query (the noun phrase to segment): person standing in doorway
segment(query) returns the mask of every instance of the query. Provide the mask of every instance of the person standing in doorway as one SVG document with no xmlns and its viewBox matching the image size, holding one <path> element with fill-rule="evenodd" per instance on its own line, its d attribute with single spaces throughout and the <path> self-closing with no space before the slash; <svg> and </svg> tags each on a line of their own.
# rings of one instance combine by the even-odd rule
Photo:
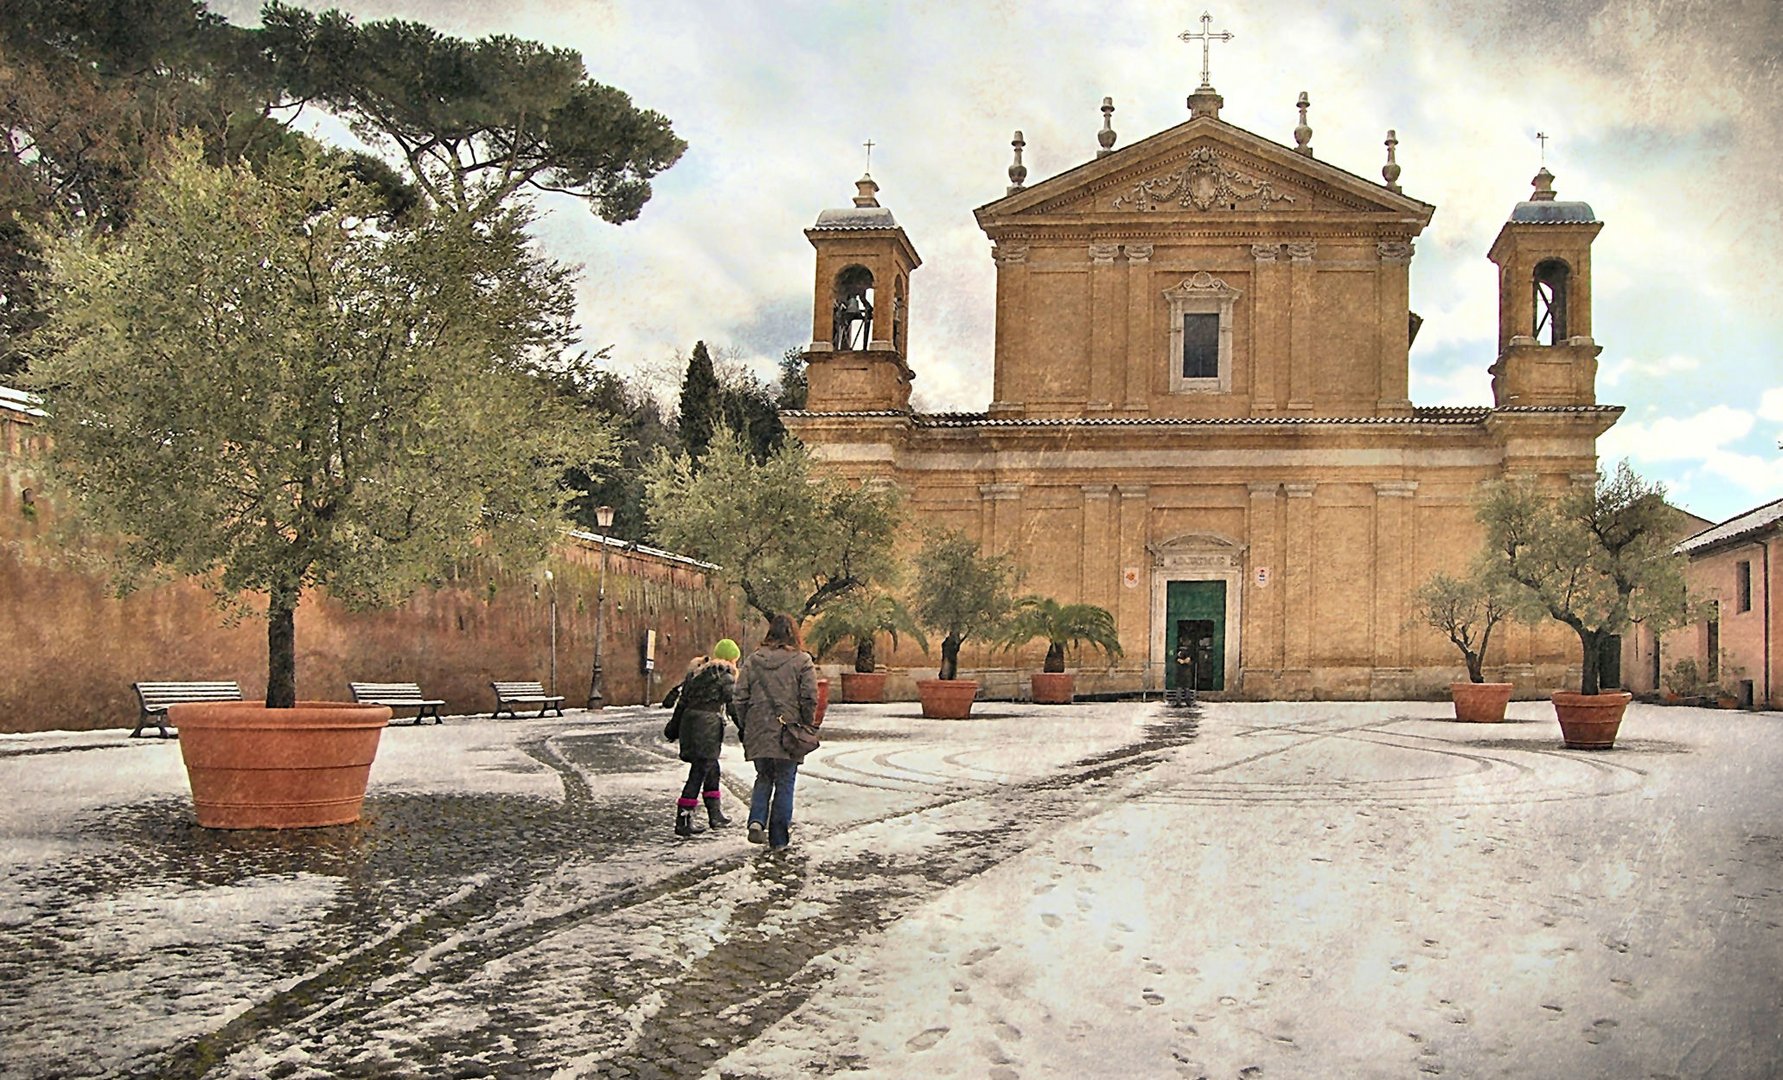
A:
<svg viewBox="0 0 1783 1080">
<path fill-rule="evenodd" d="M 722 747 L 726 713 L 735 719 L 737 714 L 733 701 L 740 648 L 731 638 L 719 640 L 709 656 L 694 659 L 681 685 L 674 713 L 664 733 L 667 738 L 679 740 L 679 758 L 689 763 L 689 773 L 677 805 L 675 833 L 684 838 L 694 835 L 693 814 L 703 796 L 711 829 L 729 825 L 731 820 L 722 813 L 719 757 Z"/>
<path fill-rule="evenodd" d="M 783 746 L 780 738 L 781 718 L 815 724 L 817 693 L 815 666 L 811 657 L 802 650 L 796 622 L 789 615 L 779 614 L 771 618 L 768 630 L 760 645 L 741 665 L 735 693 L 736 716 L 747 760 L 753 763 L 756 772 L 748 823 L 748 841 L 768 844 L 771 850 L 782 850 L 789 846 L 795 784 L 802 755 L 796 757 Z"/>
</svg>

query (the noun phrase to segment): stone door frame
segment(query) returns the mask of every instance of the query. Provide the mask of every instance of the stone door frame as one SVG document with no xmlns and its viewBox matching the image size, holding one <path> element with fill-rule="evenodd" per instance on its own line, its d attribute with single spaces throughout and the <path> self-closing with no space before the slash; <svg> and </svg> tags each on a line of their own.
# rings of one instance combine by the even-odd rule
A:
<svg viewBox="0 0 1783 1080">
<path fill-rule="evenodd" d="M 1242 647 L 1241 635 L 1245 545 L 1212 533 L 1187 533 L 1147 547 L 1151 562 L 1149 644 L 1146 682 L 1154 689 L 1164 686 L 1163 665 L 1169 663 L 1168 584 L 1172 581 L 1219 581 L 1225 583 L 1225 644 L 1223 662 L 1223 695 L 1236 692 Z"/>
</svg>

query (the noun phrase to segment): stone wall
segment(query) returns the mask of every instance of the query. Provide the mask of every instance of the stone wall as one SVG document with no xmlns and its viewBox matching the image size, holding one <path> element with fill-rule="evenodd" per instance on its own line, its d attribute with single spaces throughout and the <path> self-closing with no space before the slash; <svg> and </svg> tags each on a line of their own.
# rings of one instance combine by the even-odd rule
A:
<svg viewBox="0 0 1783 1080">
<path fill-rule="evenodd" d="M 133 681 L 236 679 L 250 698 L 264 694 L 266 672 L 264 605 L 248 597 L 249 615 L 231 622 L 198 583 L 179 579 L 116 597 L 102 564 L 55 538 L 54 509 L 35 490 L 36 429 L 27 416 L 0 415 L 0 732 L 133 726 L 138 711 Z M 347 699 L 349 681 L 413 681 L 430 697 L 444 698 L 452 715 L 492 709 L 491 680 L 532 679 L 552 683 L 552 599 L 556 610 L 555 684 L 571 708 L 587 704 L 592 668 L 602 546 L 598 538 L 566 533 L 543 567 L 500 567 L 478 559 L 450 568 L 439 585 L 390 610 L 352 611 L 322 592 L 306 594 L 296 616 L 298 694 L 303 699 Z M 689 660 L 725 635 L 749 644 L 759 633 L 752 616 L 744 619 L 732 595 L 688 559 L 611 544 L 608 549 L 603 657 L 605 698 L 610 705 L 659 700 Z M 640 663 L 641 642 L 652 628 L 657 632 L 656 674 L 647 682 Z"/>
</svg>

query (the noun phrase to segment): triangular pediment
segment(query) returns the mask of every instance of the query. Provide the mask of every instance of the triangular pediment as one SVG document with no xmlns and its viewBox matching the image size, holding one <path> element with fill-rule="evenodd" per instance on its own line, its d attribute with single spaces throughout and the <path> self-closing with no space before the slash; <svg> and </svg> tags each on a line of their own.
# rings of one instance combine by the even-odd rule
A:
<svg viewBox="0 0 1783 1080">
<path fill-rule="evenodd" d="M 1435 208 L 1349 172 L 1210 117 L 1199 117 L 977 209 L 980 225 L 1080 221 L 1086 218 L 1209 217 L 1238 214 L 1417 217 L 1426 222 Z"/>
</svg>

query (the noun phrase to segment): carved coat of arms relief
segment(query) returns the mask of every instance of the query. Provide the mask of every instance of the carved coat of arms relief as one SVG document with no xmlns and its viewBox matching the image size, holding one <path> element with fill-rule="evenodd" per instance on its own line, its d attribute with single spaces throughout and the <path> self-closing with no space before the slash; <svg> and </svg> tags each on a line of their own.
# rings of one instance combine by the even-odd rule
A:
<svg viewBox="0 0 1783 1080">
<path fill-rule="evenodd" d="M 1112 201 L 1112 209 L 1146 212 L 1173 207 L 1203 211 L 1222 209 L 1265 209 L 1276 203 L 1295 203 L 1294 194 L 1276 191 L 1270 181 L 1247 175 L 1229 166 L 1208 146 L 1191 151 L 1183 167 L 1162 176 L 1141 180 Z"/>
</svg>

